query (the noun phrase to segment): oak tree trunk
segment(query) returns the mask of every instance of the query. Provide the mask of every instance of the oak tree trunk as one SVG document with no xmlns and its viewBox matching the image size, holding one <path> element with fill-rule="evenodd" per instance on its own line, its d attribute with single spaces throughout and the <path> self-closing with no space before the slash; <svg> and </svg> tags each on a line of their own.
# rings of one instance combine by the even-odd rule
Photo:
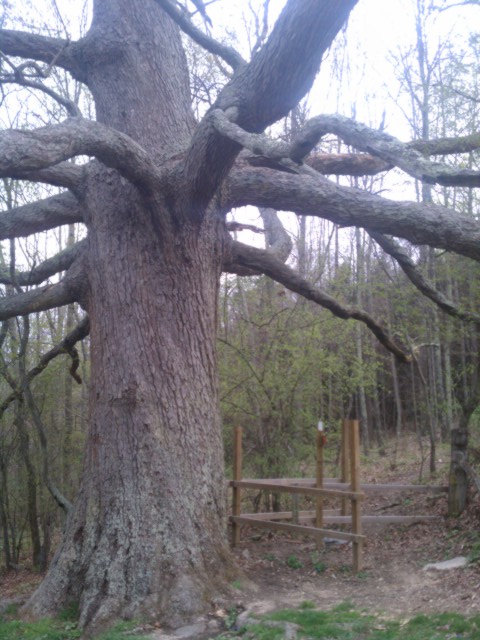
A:
<svg viewBox="0 0 480 640">
<path fill-rule="evenodd" d="M 91 330 L 91 380 L 88 435 L 81 488 L 63 540 L 47 576 L 26 609 L 36 615 L 57 611 L 71 601 L 79 602 L 81 627 L 95 630 L 118 616 L 158 616 L 161 611 L 171 625 L 180 624 L 204 610 L 234 575 L 226 539 L 226 508 L 222 442 L 217 390 L 215 345 L 217 297 L 222 260 L 222 234 L 213 208 L 200 224 L 183 208 L 174 185 L 162 201 L 152 201 L 113 170 L 98 165 L 91 172 L 83 200 L 89 241 L 85 265 L 88 278 L 83 303 L 89 314 Z M 98 120 L 132 136 L 159 162 L 186 144 L 194 124 L 191 112 L 187 69 L 177 29 L 154 1 L 126 0 L 98 1 L 90 34 L 96 58 L 89 61 L 89 85 L 94 96 Z M 178 215 L 179 225 L 164 222 Z"/>
</svg>

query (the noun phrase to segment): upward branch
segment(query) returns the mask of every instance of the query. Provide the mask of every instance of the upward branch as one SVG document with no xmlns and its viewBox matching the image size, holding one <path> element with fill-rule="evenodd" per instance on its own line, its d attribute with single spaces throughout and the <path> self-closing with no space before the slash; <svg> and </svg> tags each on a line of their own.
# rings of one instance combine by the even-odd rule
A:
<svg viewBox="0 0 480 640">
<path fill-rule="evenodd" d="M 189 14 L 175 3 L 170 0 L 156 0 L 175 22 L 179 25 L 182 30 L 201 46 L 211 53 L 220 57 L 235 70 L 245 63 L 240 54 L 231 47 L 222 44 L 203 32 L 194 25 L 190 18 Z"/>
<path fill-rule="evenodd" d="M 238 69 L 230 83 L 222 90 L 213 108 L 224 111 L 229 120 L 235 123 L 248 132 L 261 132 L 268 126 L 287 114 L 309 90 L 319 69 L 322 58 L 358 0 L 289 0 L 277 22 L 267 42 L 248 65 Z M 220 134 L 211 119 L 211 115 L 207 114 L 194 135 L 186 163 L 186 171 L 189 182 L 189 200 L 195 203 L 200 216 L 227 173 L 241 148 L 239 144 Z"/>
</svg>

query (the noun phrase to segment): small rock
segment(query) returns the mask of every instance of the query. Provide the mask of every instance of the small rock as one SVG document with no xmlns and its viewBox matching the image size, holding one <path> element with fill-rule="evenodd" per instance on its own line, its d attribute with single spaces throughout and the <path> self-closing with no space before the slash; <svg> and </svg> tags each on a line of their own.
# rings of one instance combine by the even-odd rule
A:
<svg viewBox="0 0 480 640">
<path fill-rule="evenodd" d="M 206 629 L 206 624 L 203 622 L 185 626 L 177 629 L 173 633 L 174 638 L 182 638 L 186 639 L 189 638 L 196 637 L 200 634 L 204 633 Z"/>
<path fill-rule="evenodd" d="M 246 621 L 252 616 L 252 612 L 248 610 L 245 610 L 237 616 L 236 623 L 237 628 L 239 628 L 243 626 L 248 623 Z"/>
<path fill-rule="evenodd" d="M 209 631 L 216 630 L 220 628 L 220 626 L 217 620 L 213 619 L 207 622 L 207 628 Z"/>
<path fill-rule="evenodd" d="M 446 561 L 435 563 L 430 563 L 424 566 L 422 570 L 435 570 L 442 571 L 459 568 L 466 566 L 468 562 L 467 557 L 459 556 Z"/>
</svg>

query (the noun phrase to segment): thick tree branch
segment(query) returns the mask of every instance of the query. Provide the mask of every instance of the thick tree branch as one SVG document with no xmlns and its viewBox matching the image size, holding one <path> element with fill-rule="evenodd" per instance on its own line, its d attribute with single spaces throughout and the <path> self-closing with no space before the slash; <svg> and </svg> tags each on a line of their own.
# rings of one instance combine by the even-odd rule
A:
<svg viewBox="0 0 480 640">
<path fill-rule="evenodd" d="M 0 213 L 0 240 L 18 237 L 25 237 L 34 233 L 48 230 L 63 224 L 70 224 L 83 221 L 82 209 L 77 199 L 71 194 L 67 192 L 4 212 Z"/>
<path fill-rule="evenodd" d="M 81 61 L 83 45 L 82 41 L 72 42 L 59 38 L 55 38 L 19 31 L 1 29 L 0 34 L 0 50 L 5 55 L 31 59 L 60 67 L 71 73 L 73 77 L 82 82 L 86 83 L 87 79 L 86 70 Z"/>
<path fill-rule="evenodd" d="M 235 70 L 245 63 L 240 54 L 231 47 L 222 44 L 203 32 L 194 25 L 190 18 L 189 13 L 177 4 L 168 0 L 155 0 L 174 21 L 178 24 L 180 28 L 198 44 L 211 53 L 220 57 Z"/>
<path fill-rule="evenodd" d="M 445 186 L 460 186 L 473 187 L 480 186 L 480 172 L 466 169 L 457 169 L 441 163 L 431 162 L 412 146 L 402 142 L 382 131 L 372 129 L 351 119 L 338 115 L 322 115 L 311 119 L 306 125 L 303 131 L 292 146 L 290 157 L 295 161 L 300 162 L 319 141 L 321 137 L 329 133 L 337 135 L 346 143 L 361 151 L 373 154 L 387 163 L 397 166 L 413 177 L 431 184 L 439 184 Z"/>
<path fill-rule="evenodd" d="M 304 163 L 313 168 L 320 173 L 327 175 L 340 175 L 355 176 L 376 175 L 381 172 L 390 170 L 394 165 L 387 163 L 381 159 L 368 154 L 327 154 L 319 153 L 306 157 Z"/>
<path fill-rule="evenodd" d="M 47 184 L 58 187 L 70 189 L 75 193 L 80 192 L 84 185 L 85 177 L 85 167 L 88 165 L 76 165 L 71 162 L 62 162 L 57 165 L 36 171 L 22 172 L 23 171 L 13 172 L 12 170 L 11 178 L 16 179 Z"/>
<path fill-rule="evenodd" d="M 287 115 L 291 110 L 309 90 L 319 69 L 322 58 L 346 20 L 358 0 L 288 0 L 268 40 L 262 48 L 252 59 L 251 63 L 240 70 L 222 92 L 215 106 L 225 111 L 232 108 L 238 109 L 238 115 L 235 122 L 247 131 L 259 133 L 272 123 Z"/>
<path fill-rule="evenodd" d="M 395 241 L 382 234 L 369 231 L 369 235 L 381 246 L 384 251 L 396 260 L 408 278 L 415 286 L 422 293 L 448 314 L 465 321 L 474 323 L 480 326 L 480 316 L 476 314 L 461 310 L 456 305 L 433 286 L 423 275 L 409 256 Z"/>
<path fill-rule="evenodd" d="M 5 320 L 20 315 L 25 315 L 69 304 L 77 301 L 81 298 L 85 283 L 85 278 L 80 262 L 73 264 L 63 280 L 55 284 L 47 285 L 40 288 L 10 296 L 0 298 L 0 320 Z"/>
<path fill-rule="evenodd" d="M 293 244 L 290 236 L 285 229 L 278 216 L 276 210 L 269 208 L 259 208 L 259 210 L 264 226 L 267 243 L 267 251 L 282 262 L 286 262 L 291 252 Z"/>
<path fill-rule="evenodd" d="M 14 284 L 20 286 L 26 286 L 37 285 L 43 282 L 50 277 L 56 274 L 67 270 L 85 249 L 86 241 L 82 240 L 73 246 L 62 251 L 33 268 L 27 272 L 16 272 L 13 279 L 9 269 L 0 269 L 0 284 Z"/>
<path fill-rule="evenodd" d="M 443 155 L 465 153 L 480 149 L 480 133 L 475 133 L 464 136 L 439 138 L 431 140 L 416 140 L 409 143 L 407 145 L 426 155 Z"/>
<path fill-rule="evenodd" d="M 337 185 L 319 174 L 297 175 L 267 169 L 244 167 L 233 171 L 227 182 L 229 189 L 225 205 L 229 207 L 252 205 L 259 207 L 269 207 L 285 211 L 292 211 L 300 215 L 309 215 L 324 218 L 343 226 L 356 226 L 386 234 L 404 238 L 415 244 L 423 244 L 448 250 L 480 261 L 480 224 L 470 217 L 459 214 L 445 207 L 402 201 L 394 201 L 356 189 Z"/>
<path fill-rule="evenodd" d="M 261 154 L 273 159 L 279 160 L 283 158 L 288 158 L 288 145 L 284 143 L 269 139 L 266 135 L 262 134 L 248 132 L 234 122 L 233 123 L 221 109 L 213 109 L 210 114 L 211 120 L 217 132 L 255 154 Z"/>
<path fill-rule="evenodd" d="M 149 190 L 158 187 L 161 174 L 144 149 L 126 135 L 93 121 L 75 118 L 71 118 L 62 123 L 31 131 L 15 130 L 7 130 L 0 133 L 0 176 L 12 177 L 20 172 L 24 173 L 44 169 L 78 155 L 95 156 L 107 166 L 117 169 L 121 174 L 132 182 Z"/>
<path fill-rule="evenodd" d="M 269 252 L 233 241 L 231 261 L 223 266 L 226 271 L 236 273 L 236 268 L 244 269 L 246 268 L 263 273 L 283 285 L 290 290 L 295 292 L 327 309 L 336 316 L 345 319 L 354 319 L 364 323 L 374 334 L 381 343 L 402 362 L 410 362 L 410 357 L 402 349 L 391 340 L 384 328 L 380 325 L 366 312 L 358 308 L 345 306 L 330 296 L 299 276 L 290 268 Z"/>
<path fill-rule="evenodd" d="M 231 81 L 221 92 L 214 107 L 225 112 L 226 118 L 248 132 L 257 133 L 287 114 L 309 90 L 318 71 L 322 58 L 358 0 L 288 0 L 267 42 L 248 65 L 239 68 Z M 186 174 L 189 191 L 186 197 L 197 206 L 197 215 L 202 215 L 211 198 L 229 171 L 241 147 L 238 143 L 221 135 L 216 129 L 210 111 L 195 132 L 186 162 Z"/>
</svg>

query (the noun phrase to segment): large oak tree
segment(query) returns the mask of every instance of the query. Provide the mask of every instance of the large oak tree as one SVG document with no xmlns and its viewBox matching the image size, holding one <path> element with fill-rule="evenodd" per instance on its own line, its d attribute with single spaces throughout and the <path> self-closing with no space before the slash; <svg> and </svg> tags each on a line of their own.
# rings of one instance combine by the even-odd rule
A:
<svg viewBox="0 0 480 640">
<path fill-rule="evenodd" d="M 87 35 L 76 42 L 13 30 L 0 30 L 0 50 L 9 60 L 10 81 L 39 89 L 45 70 L 57 65 L 88 87 L 94 99 L 97 121 L 83 119 L 72 103 L 62 101 L 70 116 L 63 123 L 34 130 L 5 130 L 0 135 L 0 175 L 7 177 L 61 186 L 60 194 L 4 213 L 0 218 L 0 239 L 19 237 L 78 221 L 87 228 L 87 239 L 25 275 L 15 275 L 17 294 L 0 299 L 0 320 L 78 302 L 88 313 L 89 323 L 83 322 L 68 345 L 91 331 L 91 376 L 89 428 L 80 492 L 67 520 L 64 537 L 45 579 L 26 607 L 33 616 L 56 612 L 71 600 L 79 601 L 81 627 L 93 629 L 119 616 L 154 615 L 175 624 L 194 616 L 225 588 L 235 572 L 227 544 L 222 442 L 217 391 L 215 343 L 218 287 L 222 271 L 267 275 L 339 316 L 363 321 L 400 360 L 407 357 L 374 319 L 360 309 L 346 308 L 288 268 L 274 243 L 265 251 L 232 240 L 225 217 L 232 208 L 248 205 L 322 217 L 339 224 L 366 228 L 391 253 L 428 296 L 438 295 L 389 235 L 452 251 L 474 260 L 480 260 L 480 223 L 440 206 L 394 201 L 333 183 L 323 173 L 369 174 L 396 166 L 415 178 L 443 185 L 480 186 L 480 174 L 429 161 L 428 156 L 479 148 L 479 137 L 408 144 L 339 116 L 312 118 L 291 144 L 272 142 L 263 131 L 288 113 L 310 89 L 323 57 L 358 0 L 288 0 L 267 41 L 249 62 L 193 25 L 189 13 L 173 0 L 94 0 L 93 19 Z M 231 67 L 232 75 L 205 116 L 197 123 L 192 114 L 188 71 L 181 30 Z M 326 133 L 334 133 L 362 153 L 358 156 L 308 157 Z M 91 156 L 88 164 L 76 165 L 65 161 L 80 155 Z M 60 282 L 41 286 L 48 277 L 66 270 Z M 446 299 L 439 300 L 450 313 L 458 312 Z M 40 285 L 22 293 L 21 284 Z"/>
</svg>

